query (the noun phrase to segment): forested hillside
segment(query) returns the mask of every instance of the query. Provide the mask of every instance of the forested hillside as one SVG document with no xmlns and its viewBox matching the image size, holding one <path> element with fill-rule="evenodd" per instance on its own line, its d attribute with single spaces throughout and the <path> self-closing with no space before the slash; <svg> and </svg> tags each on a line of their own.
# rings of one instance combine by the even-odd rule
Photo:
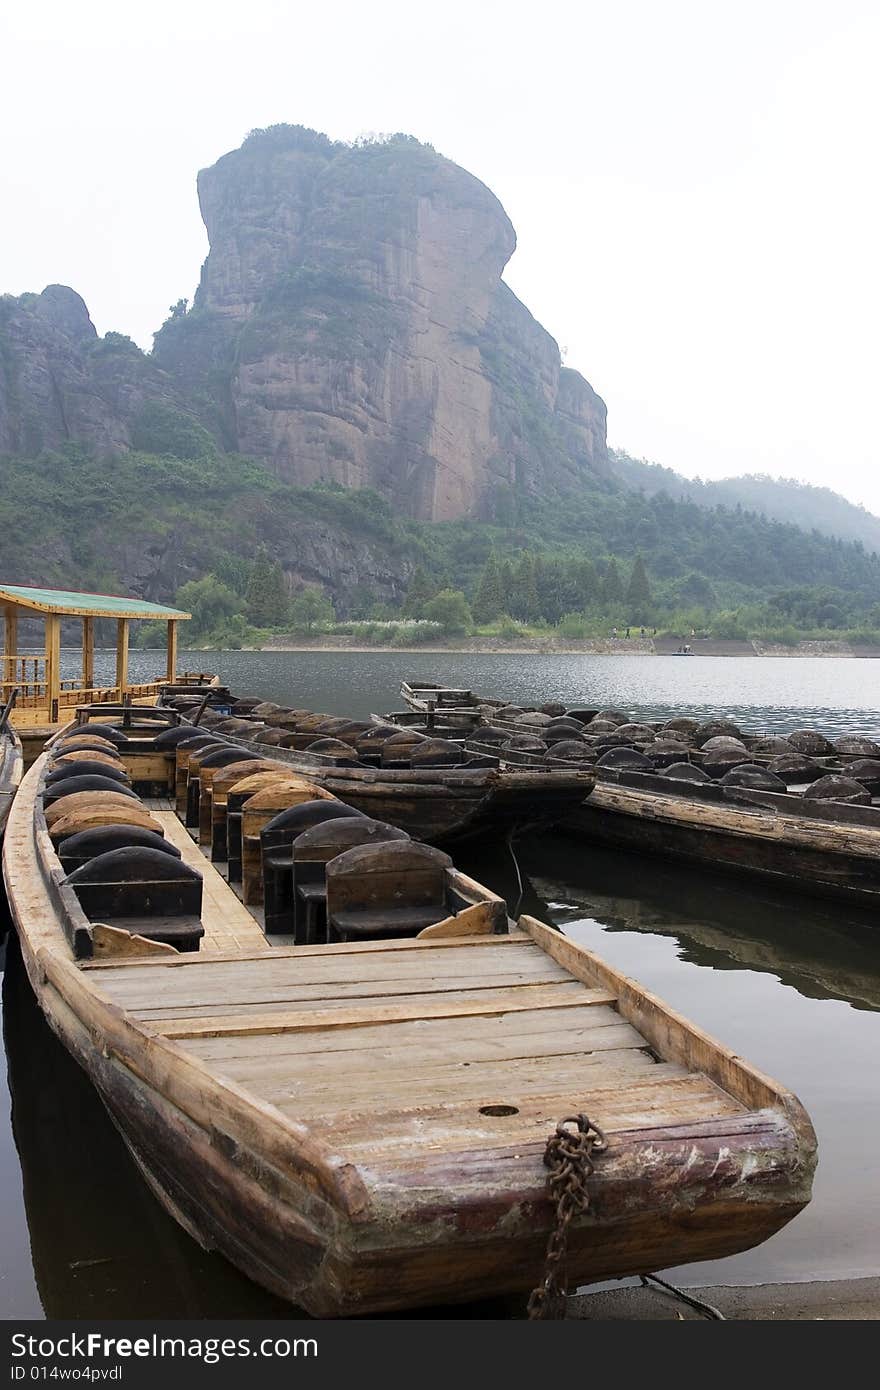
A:
<svg viewBox="0 0 880 1390">
<path fill-rule="evenodd" d="M 829 488 L 815 486 L 789 478 L 775 478 L 762 474 L 748 474 L 717 480 L 689 479 L 669 468 L 632 457 L 619 449 L 609 452 L 613 474 L 626 486 L 652 495 L 663 490 L 675 498 L 688 498 L 705 509 L 717 506 L 739 507 L 810 530 L 815 528 L 822 534 L 860 542 L 869 550 L 880 551 L 880 519 L 861 506 L 857 506 Z"/>
<path fill-rule="evenodd" d="M 150 599 L 203 603 L 199 627 L 244 641 L 249 627 L 272 629 L 305 619 L 294 603 L 305 595 L 310 625 L 331 619 L 380 620 L 425 618 L 462 627 L 503 622 L 566 624 L 571 636 L 634 623 L 686 631 L 693 625 L 725 635 L 803 631 L 867 630 L 880 625 L 880 559 L 859 544 L 822 537 L 738 508 L 707 508 L 660 493 L 652 496 L 611 484 L 585 490 L 565 504 L 510 492 L 502 524 L 465 520 L 435 523 L 400 518 L 377 492 L 324 483 L 305 488 L 286 484 L 255 462 L 220 452 L 196 425 L 165 415 L 163 437 L 192 458 L 128 451 L 109 464 L 72 445 L 31 458 L 3 459 L 0 501 L 0 575 L 12 580 L 136 592 Z M 208 585 L 196 594 L 180 591 L 193 582 Z"/>
</svg>

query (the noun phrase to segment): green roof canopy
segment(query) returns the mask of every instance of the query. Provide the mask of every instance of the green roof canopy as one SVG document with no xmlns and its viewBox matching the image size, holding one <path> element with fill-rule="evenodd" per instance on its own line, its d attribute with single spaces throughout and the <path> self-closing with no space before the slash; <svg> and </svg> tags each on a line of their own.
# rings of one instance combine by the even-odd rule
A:
<svg viewBox="0 0 880 1390">
<path fill-rule="evenodd" d="M 189 620 L 191 613 L 129 597 L 84 593 L 5 584 L 0 584 L 0 603 L 40 613 L 57 614 L 64 616 L 101 617 L 165 620 Z"/>
</svg>

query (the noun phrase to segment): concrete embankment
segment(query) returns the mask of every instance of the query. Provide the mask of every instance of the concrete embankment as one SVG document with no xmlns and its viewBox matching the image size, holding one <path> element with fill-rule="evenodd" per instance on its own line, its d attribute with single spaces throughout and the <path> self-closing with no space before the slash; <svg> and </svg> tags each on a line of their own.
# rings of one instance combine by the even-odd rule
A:
<svg viewBox="0 0 880 1390">
<path fill-rule="evenodd" d="M 685 1290 L 715 1308 L 728 1320 L 880 1320 L 880 1277 L 843 1280 L 761 1285 L 752 1287 L 720 1286 Z M 567 1317 L 596 1320 L 698 1320 L 705 1316 L 656 1286 L 636 1285 L 577 1295 L 567 1305 Z"/>
</svg>

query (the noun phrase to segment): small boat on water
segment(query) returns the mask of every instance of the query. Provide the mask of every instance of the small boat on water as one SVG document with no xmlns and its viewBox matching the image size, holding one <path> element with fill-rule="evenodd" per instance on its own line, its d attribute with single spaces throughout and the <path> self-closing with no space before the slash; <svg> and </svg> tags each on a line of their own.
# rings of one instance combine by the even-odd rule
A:
<svg viewBox="0 0 880 1390">
<path fill-rule="evenodd" d="M 562 819 L 559 828 L 591 843 L 692 862 L 742 875 L 755 876 L 798 891 L 874 906 L 880 899 L 880 741 L 866 735 L 842 735 L 833 740 L 810 728 L 783 734 L 745 732 L 728 720 L 678 716 L 664 722 L 641 720 L 618 708 L 597 709 L 549 702 L 539 708 L 527 708 L 467 693 L 471 702 L 456 709 L 444 701 L 442 689 L 426 703 L 407 682 L 400 688 L 408 709 L 375 718 L 409 732 L 413 739 L 435 737 L 438 728 L 474 753 L 495 755 L 505 767 L 591 767 L 597 780 L 590 797 Z"/>
<path fill-rule="evenodd" d="M 568 1227 L 569 1286 L 729 1254 L 763 1241 L 808 1203 L 816 1152 L 812 1125 L 797 1099 L 595 955 L 528 915 L 513 925 L 500 898 L 456 871 L 448 856 L 362 814 L 263 746 L 260 758 L 215 725 L 204 733 L 171 710 L 142 711 L 104 705 L 80 710 L 26 774 L 10 815 L 3 860 L 4 878 L 28 976 L 47 1020 L 94 1084 L 145 1178 L 166 1209 L 203 1245 L 219 1250 L 256 1282 L 317 1315 L 355 1315 L 518 1292 L 542 1284 L 545 1250 L 559 1218 L 544 1165 L 574 1115 L 589 1163 L 577 1160 L 587 1202 Z M 236 815 L 245 880 L 261 889 L 250 908 L 208 857 L 220 807 L 229 833 Z M 207 747 L 202 738 L 220 746 L 201 757 L 191 796 L 184 785 L 192 836 L 173 809 L 179 765 Z M 210 819 L 200 804 L 211 784 Z"/>
<path fill-rule="evenodd" d="M 230 698 L 215 702 L 204 711 L 200 727 L 286 765 L 292 773 L 312 778 L 339 798 L 379 820 L 393 820 L 417 838 L 441 845 L 488 834 L 500 837 L 556 823 L 591 794 L 596 777 L 591 768 L 502 767 L 497 756 L 466 750 L 461 743 L 446 738 L 410 739 L 396 729 L 305 710 L 289 710 L 271 702 L 239 701 Z M 185 716 L 198 710 L 199 700 L 186 692 L 166 694 L 163 700 Z M 183 770 L 189 776 L 189 763 L 184 759 Z"/>
</svg>

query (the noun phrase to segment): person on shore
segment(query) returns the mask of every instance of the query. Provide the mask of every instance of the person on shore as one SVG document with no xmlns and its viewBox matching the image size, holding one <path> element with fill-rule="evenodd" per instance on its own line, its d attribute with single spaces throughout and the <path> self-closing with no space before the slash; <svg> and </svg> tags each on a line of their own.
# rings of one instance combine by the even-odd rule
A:
<svg viewBox="0 0 880 1390">
<path fill-rule="evenodd" d="M 627 627 L 626 630 L 625 636 L 628 641 L 630 637 L 630 627 Z"/>
<path fill-rule="evenodd" d="M 616 641 L 618 637 L 618 631 L 615 625 L 612 629 L 612 639 Z"/>
</svg>

